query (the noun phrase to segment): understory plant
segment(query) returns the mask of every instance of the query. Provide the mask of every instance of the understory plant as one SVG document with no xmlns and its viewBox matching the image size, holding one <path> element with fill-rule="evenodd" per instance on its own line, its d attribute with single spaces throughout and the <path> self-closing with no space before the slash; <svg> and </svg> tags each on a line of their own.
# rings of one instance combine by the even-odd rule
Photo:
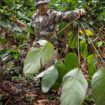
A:
<svg viewBox="0 0 105 105">
<path fill-rule="evenodd" d="M 42 78 L 41 83 L 41 87 L 43 92 L 46 93 L 51 89 L 56 88 L 62 88 L 61 90 L 60 103 L 62 105 L 82 105 L 87 96 L 91 96 L 91 97 L 96 105 L 104 105 L 105 103 L 104 90 L 105 89 L 104 78 L 105 73 L 104 70 L 104 61 L 97 49 L 93 39 L 95 36 L 94 30 L 88 26 L 87 22 L 84 17 L 84 19 L 75 20 L 65 26 L 67 28 L 69 25 L 71 30 L 68 34 L 66 41 L 67 47 L 68 45 L 68 50 L 63 58 L 62 57 L 54 62 L 52 65 L 45 70 L 41 72 L 40 71 L 41 69 L 45 67 L 46 69 L 46 66 L 52 58 L 53 57 L 54 49 L 53 45 L 50 42 L 43 40 L 36 42 L 42 46 L 39 48 L 34 48 L 30 49 L 28 53 L 24 62 L 24 68 L 23 72 L 26 77 L 31 77 L 35 80 Z M 96 66 L 98 58 L 102 63 L 102 68 L 97 65 Z M 61 52 L 65 51 L 65 48 L 62 48 Z M 84 64 L 88 67 L 82 67 L 84 62 Z M 63 27 L 62 31 L 65 29 Z M 89 51 L 89 50 L 93 50 L 94 51 Z M 72 50 L 72 51 L 69 50 L 73 49 Z M 85 69 L 85 71 L 82 70 Z M 91 91 L 91 93 L 88 92 Z"/>
</svg>

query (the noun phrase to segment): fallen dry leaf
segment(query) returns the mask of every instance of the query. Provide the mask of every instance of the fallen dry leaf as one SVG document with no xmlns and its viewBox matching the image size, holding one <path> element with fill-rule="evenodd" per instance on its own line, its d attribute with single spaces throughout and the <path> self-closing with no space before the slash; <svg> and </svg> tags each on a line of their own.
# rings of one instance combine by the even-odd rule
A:
<svg viewBox="0 0 105 105">
<path fill-rule="evenodd" d="M 44 105 L 48 104 L 48 100 L 47 99 L 43 99 L 41 100 L 37 100 L 37 102 L 34 102 L 33 105 Z"/>
</svg>

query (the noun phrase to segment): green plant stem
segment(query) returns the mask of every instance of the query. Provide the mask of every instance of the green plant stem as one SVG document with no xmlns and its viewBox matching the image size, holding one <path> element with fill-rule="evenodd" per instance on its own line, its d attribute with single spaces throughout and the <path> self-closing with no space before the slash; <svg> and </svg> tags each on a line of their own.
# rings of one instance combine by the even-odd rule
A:
<svg viewBox="0 0 105 105">
<path fill-rule="evenodd" d="M 78 68 L 80 65 L 80 48 L 79 35 L 79 24 L 78 26 L 78 62 L 79 60 Z"/>
</svg>

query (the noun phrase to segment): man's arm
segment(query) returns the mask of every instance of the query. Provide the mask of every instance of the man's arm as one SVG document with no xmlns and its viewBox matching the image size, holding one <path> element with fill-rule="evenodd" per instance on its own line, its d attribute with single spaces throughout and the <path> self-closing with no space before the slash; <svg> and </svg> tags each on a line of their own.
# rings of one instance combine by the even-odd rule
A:
<svg viewBox="0 0 105 105">
<path fill-rule="evenodd" d="M 85 15 L 86 13 L 84 9 L 76 9 L 78 10 L 70 11 L 62 12 L 58 11 L 54 11 L 55 17 L 54 21 L 56 22 L 54 23 L 64 22 L 62 21 L 70 22 L 75 19 L 78 18 L 79 18 Z"/>
</svg>

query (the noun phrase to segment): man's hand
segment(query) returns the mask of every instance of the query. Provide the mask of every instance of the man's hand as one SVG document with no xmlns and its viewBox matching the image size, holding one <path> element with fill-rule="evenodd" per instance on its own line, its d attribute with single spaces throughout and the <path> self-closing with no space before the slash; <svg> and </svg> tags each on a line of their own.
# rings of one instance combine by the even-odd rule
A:
<svg viewBox="0 0 105 105">
<path fill-rule="evenodd" d="M 74 12 L 75 15 L 79 18 L 84 16 L 85 14 L 86 16 L 86 11 L 83 9 L 76 9 Z"/>
</svg>

